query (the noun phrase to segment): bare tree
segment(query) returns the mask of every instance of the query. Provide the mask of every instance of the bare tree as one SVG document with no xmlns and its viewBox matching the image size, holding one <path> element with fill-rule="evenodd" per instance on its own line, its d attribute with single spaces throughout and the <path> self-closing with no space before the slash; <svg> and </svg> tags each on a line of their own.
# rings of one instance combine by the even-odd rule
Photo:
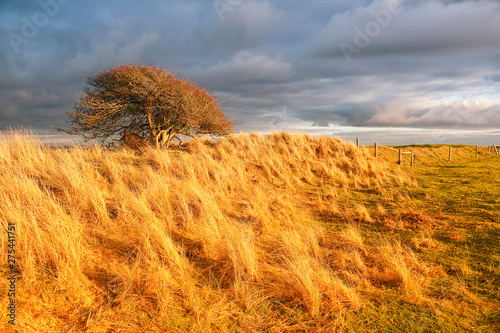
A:
<svg viewBox="0 0 500 333">
<path fill-rule="evenodd" d="M 119 141 L 120 135 L 126 132 L 133 133 L 139 138 L 149 141 L 154 147 L 166 147 L 174 139 L 181 141 L 181 135 L 195 138 L 202 134 L 207 134 L 219 136 L 232 133 L 232 122 L 225 117 L 224 111 L 220 109 L 218 100 L 202 88 L 187 80 L 181 80 L 172 73 L 152 66 L 130 65 L 123 65 L 87 78 L 87 85 L 84 89 L 80 99 L 76 104 L 74 113 L 66 113 L 70 118 L 71 129 L 64 129 L 57 125 L 58 130 L 71 134 L 81 135 L 87 140 L 97 140 L 103 143 L 108 140 Z"/>
</svg>

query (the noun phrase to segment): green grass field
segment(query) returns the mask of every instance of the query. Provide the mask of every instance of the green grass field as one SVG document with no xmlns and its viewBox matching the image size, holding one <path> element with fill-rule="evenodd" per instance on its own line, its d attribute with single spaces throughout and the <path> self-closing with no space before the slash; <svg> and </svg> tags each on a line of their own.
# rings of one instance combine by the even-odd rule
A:
<svg viewBox="0 0 500 333">
<path fill-rule="evenodd" d="M 410 244 L 424 261 L 443 269 L 434 279 L 429 293 L 442 299 L 440 306 L 426 305 L 415 305 L 402 300 L 396 295 L 386 294 L 380 301 L 371 303 L 368 311 L 361 312 L 359 317 L 351 317 L 350 326 L 354 332 L 500 332 L 500 157 L 490 154 L 485 147 L 480 147 L 480 157 L 476 159 L 475 146 L 453 146 L 452 162 L 448 162 L 448 146 L 432 145 L 414 145 L 401 147 L 404 151 L 414 151 L 418 159 L 415 167 L 409 167 L 407 160 L 405 168 L 415 176 L 419 186 L 405 188 L 401 193 L 407 198 L 399 203 L 391 202 L 389 206 L 396 207 L 399 211 L 415 210 L 436 218 L 442 222 L 428 228 L 405 226 L 396 231 L 406 244 Z M 381 157 L 393 161 L 397 161 L 397 153 L 388 152 Z M 377 201 L 366 197 L 366 201 Z M 380 225 L 374 229 L 385 229 Z M 365 228 L 368 232 L 374 228 Z"/>
</svg>

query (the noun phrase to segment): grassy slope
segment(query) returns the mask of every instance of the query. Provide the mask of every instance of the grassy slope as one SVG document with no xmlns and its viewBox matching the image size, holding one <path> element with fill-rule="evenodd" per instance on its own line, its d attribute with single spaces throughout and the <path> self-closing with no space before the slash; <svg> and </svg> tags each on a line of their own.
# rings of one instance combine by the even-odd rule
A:
<svg viewBox="0 0 500 333">
<path fill-rule="evenodd" d="M 396 331 L 421 332 L 425 331 L 454 332 L 497 332 L 500 326 L 500 206 L 500 159 L 487 151 L 487 147 L 480 147 L 478 160 L 474 146 L 456 146 L 452 148 L 452 162 L 448 162 L 448 146 L 431 145 L 399 147 L 406 151 L 413 151 L 417 157 L 416 168 L 404 167 L 416 177 L 419 186 L 406 188 L 400 192 L 407 197 L 399 210 L 415 210 L 430 216 L 440 217 L 446 222 L 425 230 L 402 228 L 397 232 L 406 242 L 410 243 L 420 258 L 428 264 L 442 268 L 442 274 L 434 279 L 429 294 L 442 299 L 440 306 L 415 306 L 399 299 L 387 297 L 383 301 L 372 303 L 372 310 L 362 314 L 360 318 L 351 318 L 354 331 L 366 331 L 389 332 Z M 382 159 L 397 162 L 397 153 L 382 150 Z M 373 153 L 373 147 L 363 147 L 368 151 Z M 410 164 L 408 158 L 404 164 Z"/>
<path fill-rule="evenodd" d="M 496 308 L 482 307 L 463 309 L 467 312 L 477 311 L 482 318 L 482 323 L 476 330 L 486 329 L 499 330 L 500 324 L 500 258 L 500 158 L 486 153 L 483 146 L 483 157 L 476 160 L 472 151 L 471 158 L 449 163 L 416 169 L 419 179 L 420 187 L 413 189 L 409 191 L 410 196 L 414 198 L 418 207 L 428 206 L 427 210 L 434 210 L 438 209 L 452 218 L 447 227 L 435 234 L 435 238 L 447 246 L 439 253 L 430 253 L 427 258 L 442 265 L 449 275 L 458 277 L 465 288 L 482 302 L 487 301 L 496 303 Z M 449 286 L 447 279 L 443 279 L 443 286 Z M 461 151 L 466 151 L 467 147 L 463 147 Z"/>
<path fill-rule="evenodd" d="M 498 177 L 499 162 L 491 156 L 472 162 L 467 152 L 457 151 L 457 164 L 444 164 L 439 160 L 446 148 L 424 147 L 417 159 L 420 167 L 412 169 L 419 185 L 395 164 L 383 162 L 397 157 L 388 155 L 376 160 L 367 152 L 336 140 L 279 134 L 266 137 L 251 135 L 225 139 L 215 145 L 208 142 L 190 145 L 188 152 L 165 153 L 151 150 L 140 156 L 128 151 L 109 152 L 98 149 L 45 150 L 19 137 L 17 143 L 0 143 L 1 223 L 16 222 L 18 227 L 17 246 L 21 278 L 18 282 L 18 324 L 21 332 L 120 331 L 316 331 L 333 330 L 362 332 L 477 331 L 492 332 L 496 330 L 499 284 L 498 231 L 498 191 L 490 177 Z M 6 234 L 2 232 L 0 260 L 6 262 Z M 8 299 L 3 297 L 0 305 L 4 308 Z M 6 291 L 6 281 L 2 278 L 1 288 Z"/>
</svg>

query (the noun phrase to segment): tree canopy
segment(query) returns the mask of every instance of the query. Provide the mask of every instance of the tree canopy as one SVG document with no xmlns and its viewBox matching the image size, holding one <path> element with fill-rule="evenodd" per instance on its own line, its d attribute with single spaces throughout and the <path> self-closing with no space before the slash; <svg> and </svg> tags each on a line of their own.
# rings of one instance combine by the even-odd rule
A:
<svg viewBox="0 0 500 333">
<path fill-rule="evenodd" d="M 103 143 L 109 140 L 118 141 L 119 135 L 127 132 L 134 133 L 156 147 L 165 147 L 175 138 L 181 141 L 180 135 L 196 137 L 202 134 L 207 134 L 219 136 L 232 133 L 232 122 L 225 117 L 224 111 L 220 109 L 218 100 L 202 88 L 187 80 L 177 78 L 174 73 L 153 66 L 133 65 L 121 65 L 87 78 L 87 84 L 80 95 L 80 99 L 76 104 L 74 113 L 68 112 L 71 128 L 67 130 L 57 126 L 58 130 L 71 134 L 81 135 L 88 140 L 97 140 Z"/>
</svg>

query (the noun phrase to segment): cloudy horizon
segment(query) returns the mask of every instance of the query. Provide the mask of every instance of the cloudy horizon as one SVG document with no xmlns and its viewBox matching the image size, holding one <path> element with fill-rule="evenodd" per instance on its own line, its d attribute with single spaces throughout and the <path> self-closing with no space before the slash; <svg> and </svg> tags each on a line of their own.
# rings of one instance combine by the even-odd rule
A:
<svg viewBox="0 0 500 333">
<path fill-rule="evenodd" d="M 444 143 L 490 145 L 500 140 L 500 2 L 491 0 L 448 1 L 442 0 L 410 1 L 401 0 L 313 1 L 306 3 L 295 0 L 191 0 L 163 2 L 152 0 L 140 2 L 111 0 L 106 2 L 61 0 L 17 1 L 0 2 L 0 130 L 22 126 L 57 141 L 62 139 L 54 128 L 56 123 L 64 126 L 77 98 L 72 92 L 82 91 L 87 77 L 125 63 L 148 64 L 174 71 L 179 77 L 187 77 L 211 92 L 222 101 L 222 107 L 236 124 L 235 131 L 254 132 L 284 131 L 335 136 L 350 140 L 359 136 L 364 143 L 399 144 Z"/>
</svg>

